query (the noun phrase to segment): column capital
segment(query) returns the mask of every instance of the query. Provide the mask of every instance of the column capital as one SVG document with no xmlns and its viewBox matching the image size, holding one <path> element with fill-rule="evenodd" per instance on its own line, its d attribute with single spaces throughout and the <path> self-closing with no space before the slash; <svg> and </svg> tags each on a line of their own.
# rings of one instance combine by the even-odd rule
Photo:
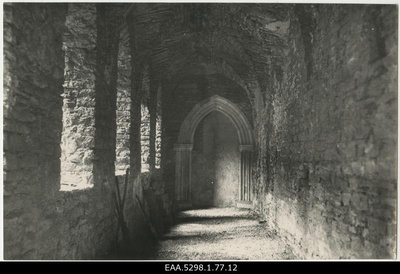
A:
<svg viewBox="0 0 400 274">
<path fill-rule="evenodd" d="M 239 145 L 239 150 L 242 151 L 252 151 L 254 150 L 254 146 L 252 145 Z"/>
<path fill-rule="evenodd" d="M 177 151 L 182 151 L 187 150 L 191 151 L 193 148 L 193 144 L 174 144 L 174 150 Z"/>
</svg>

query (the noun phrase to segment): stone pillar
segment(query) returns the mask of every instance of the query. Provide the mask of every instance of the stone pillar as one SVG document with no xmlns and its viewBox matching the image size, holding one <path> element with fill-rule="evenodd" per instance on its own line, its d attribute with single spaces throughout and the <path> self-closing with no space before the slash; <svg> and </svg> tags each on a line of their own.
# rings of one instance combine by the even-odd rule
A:
<svg viewBox="0 0 400 274">
<path fill-rule="evenodd" d="M 190 208 L 191 206 L 191 152 L 194 144 L 175 144 L 174 149 L 176 153 L 175 180 L 175 200 L 179 209 Z"/>
<path fill-rule="evenodd" d="M 97 38 L 96 42 L 97 52 L 97 57 L 95 75 L 95 129 L 94 148 L 93 175 L 95 187 L 101 186 L 101 189 L 114 187 L 115 174 L 116 146 L 116 110 L 117 90 L 118 68 L 118 51 L 120 31 L 119 28 L 120 20 L 117 10 L 105 5 L 100 4 L 96 4 L 97 20 Z"/>
<path fill-rule="evenodd" d="M 245 201 L 246 202 L 251 202 L 252 197 L 251 193 L 252 188 L 251 181 L 251 173 L 253 150 L 253 145 L 240 145 L 239 147 L 241 155 L 240 166 L 240 182 L 239 201 L 241 202 Z"/>
</svg>

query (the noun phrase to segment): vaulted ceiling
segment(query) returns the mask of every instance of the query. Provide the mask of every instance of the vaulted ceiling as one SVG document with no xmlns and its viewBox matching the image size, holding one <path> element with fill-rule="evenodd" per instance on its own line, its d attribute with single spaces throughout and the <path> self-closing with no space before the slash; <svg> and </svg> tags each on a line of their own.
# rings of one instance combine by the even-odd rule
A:
<svg viewBox="0 0 400 274">
<path fill-rule="evenodd" d="M 134 28 L 137 54 L 141 62 L 148 62 L 151 66 L 153 74 L 168 80 L 172 83 L 179 82 L 181 78 L 191 74 L 221 74 L 239 84 L 249 93 L 249 89 L 265 90 L 273 71 L 279 74 L 282 69 L 286 47 L 286 38 L 289 26 L 289 13 L 292 5 L 272 4 L 211 3 L 187 3 L 183 4 L 167 3 L 139 3 L 123 7 L 128 23 Z"/>
<path fill-rule="evenodd" d="M 268 91 L 274 77 L 281 77 L 288 47 L 288 35 L 291 21 L 297 19 L 294 15 L 296 5 L 290 4 L 252 3 L 138 3 L 98 4 L 73 3 L 69 4 L 69 14 L 67 22 L 68 30 L 65 35 L 67 41 L 73 41 L 76 47 L 87 48 L 91 53 L 96 47 L 96 5 L 103 5 L 111 16 L 118 19 L 121 32 L 121 42 L 130 47 L 130 34 L 134 34 L 134 40 L 135 56 L 131 56 L 138 65 L 150 68 L 150 75 L 156 80 L 162 79 L 166 88 L 172 89 L 184 79 L 194 75 L 202 75 L 205 79 L 210 75 L 219 75 L 236 83 L 246 92 L 251 103 L 260 98 L 268 96 Z"/>
</svg>

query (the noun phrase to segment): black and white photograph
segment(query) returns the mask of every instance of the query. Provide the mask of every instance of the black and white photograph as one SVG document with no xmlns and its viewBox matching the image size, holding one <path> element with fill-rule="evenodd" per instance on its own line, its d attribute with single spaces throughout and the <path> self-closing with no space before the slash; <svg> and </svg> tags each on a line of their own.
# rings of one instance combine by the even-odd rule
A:
<svg viewBox="0 0 400 274">
<path fill-rule="evenodd" d="M 239 262 L 294 261 L 398 261 L 398 45 L 399 7 L 397 2 L 362 2 L 202 1 L 131 1 L 111 2 L 13 1 L 2 2 L 3 84 L 2 132 L 3 176 L 1 191 L 2 259 L 6 261 L 128 261 L 165 262 L 164 271 L 241 272 Z"/>
</svg>

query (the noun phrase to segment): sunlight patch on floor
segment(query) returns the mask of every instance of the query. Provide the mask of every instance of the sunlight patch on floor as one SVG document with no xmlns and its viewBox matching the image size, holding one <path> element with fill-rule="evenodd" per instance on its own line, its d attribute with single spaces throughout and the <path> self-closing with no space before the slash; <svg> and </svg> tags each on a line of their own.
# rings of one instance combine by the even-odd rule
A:
<svg viewBox="0 0 400 274">
<path fill-rule="evenodd" d="M 214 208 L 212 209 L 193 210 L 182 212 L 179 217 L 179 224 L 172 228 L 170 232 L 161 239 L 155 259 L 162 260 L 274 260 L 295 259 L 289 248 L 283 243 L 281 239 L 270 231 L 265 224 L 260 224 L 248 210 L 233 208 Z"/>
</svg>

